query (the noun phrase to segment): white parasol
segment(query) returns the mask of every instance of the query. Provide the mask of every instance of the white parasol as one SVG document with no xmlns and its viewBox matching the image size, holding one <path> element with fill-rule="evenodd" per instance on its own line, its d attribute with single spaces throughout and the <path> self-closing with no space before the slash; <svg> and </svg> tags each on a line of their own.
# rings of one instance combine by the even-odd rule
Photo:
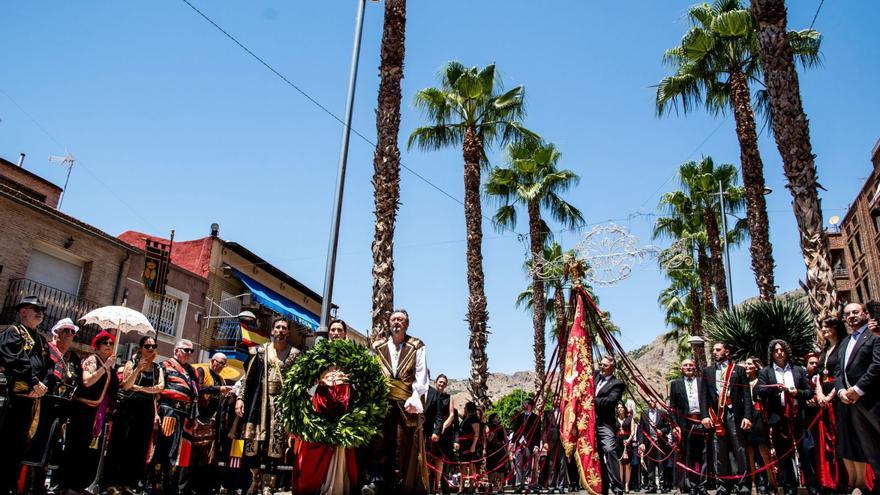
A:
<svg viewBox="0 0 880 495">
<path fill-rule="evenodd" d="M 103 329 L 116 329 L 119 334 L 131 332 L 133 331 L 142 334 L 155 334 L 155 330 L 149 320 L 141 313 L 133 309 L 121 306 L 105 306 L 94 310 L 86 314 L 78 320 L 83 324 L 94 324 Z"/>
</svg>

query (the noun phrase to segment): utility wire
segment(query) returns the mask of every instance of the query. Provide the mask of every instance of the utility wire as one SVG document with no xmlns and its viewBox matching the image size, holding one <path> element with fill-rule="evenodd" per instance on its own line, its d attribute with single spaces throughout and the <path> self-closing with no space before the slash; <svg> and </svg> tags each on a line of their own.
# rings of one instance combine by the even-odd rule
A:
<svg viewBox="0 0 880 495">
<path fill-rule="evenodd" d="M 322 111 L 345 127 L 345 122 L 338 116 L 300 87 L 289 79 L 240 41 L 234 36 L 214 21 L 207 15 L 195 6 L 188 0 L 181 0 L 195 12 L 233 42 L 254 59 L 270 71 L 312 103 Z M 450 199 L 464 207 L 464 202 L 434 183 L 424 176 L 401 162 L 399 163 L 401 167 L 431 187 Z M 352 127 L 348 127 L 350 131 L 366 143 L 375 148 L 376 143 Z M 482 215 L 484 219 L 492 221 L 489 217 Z"/>
</svg>

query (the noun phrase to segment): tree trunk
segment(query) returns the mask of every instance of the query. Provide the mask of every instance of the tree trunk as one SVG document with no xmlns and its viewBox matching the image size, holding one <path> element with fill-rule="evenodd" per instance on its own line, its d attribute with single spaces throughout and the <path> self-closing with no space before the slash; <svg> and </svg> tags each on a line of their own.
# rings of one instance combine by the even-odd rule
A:
<svg viewBox="0 0 880 495">
<path fill-rule="evenodd" d="M 488 315 L 484 284 L 483 260 L 481 248 L 482 238 L 482 218 L 480 198 L 481 177 L 480 176 L 483 147 L 482 139 L 473 128 L 468 128 L 465 133 L 463 144 L 464 172 L 464 205 L 467 236 L 466 240 L 467 252 L 467 281 L 469 292 L 467 315 L 470 333 L 469 344 L 472 366 L 469 387 L 472 396 L 477 403 L 487 408 L 491 405 L 487 392 L 487 325 Z"/>
<path fill-rule="evenodd" d="M 730 96 L 736 123 L 736 131 L 740 147 L 743 182 L 746 194 L 747 219 L 750 235 L 750 249 L 752 268 L 759 291 L 760 298 L 766 301 L 772 300 L 775 295 L 774 263 L 769 235 L 769 224 L 765 196 L 765 182 L 763 172 L 763 164 L 758 146 L 755 119 L 750 99 L 750 91 L 746 77 L 742 72 L 733 72 L 730 77 Z"/>
<path fill-rule="evenodd" d="M 692 287 L 689 291 L 689 303 L 692 312 L 690 324 L 690 335 L 703 337 L 702 309 L 699 295 L 696 288 Z M 701 344 L 693 344 L 691 346 L 695 361 L 695 365 L 702 370 L 706 365 L 705 345 Z"/>
<path fill-rule="evenodd" d="M 564 362 L 567 346 L 568 328 L 565 301 L 564 290 L 559 282 L 554 289 L 554 307 L 557 332 L 557 339 L 559 347 L 560 365 L 560 369 L 564 371 Z"/>
<path fill-rule="evenodd" d="M 530 245 L 532 259 L 533 279 L 532 283 L 533 293 L 533 318 L 534 340 L 533 344 L 535 373 L 535 385 L 536 395 L 540 394 L 541 388 L 544 384 L 546 363 L 545 362 L 545 334 L 546 304 L 544 282 L 542 277 L 543 257 L 543 234 L 541 226 L 540 207 L 537 201 L 530 201 L 527 206 L 529 219 Z"/>
<path fill-rule="evenodd" d="M 389 333 L 389 320 L 393 307 L 394 292 L 393 287 L 394 266 L 393 259 L 393 240 L 400 193 L 400 152 L 398 146 L 398 136 L 400 125 L 401 88 L 405 50 L 406 0 L 385 0 L 384 27 L 381 49 L 381 63 L 379 69 L 380 81 L 376 116 L 377 142 L 374 158 L 374 172 L 372 182 L 374 188 L 375 218 L 375 232 L 372 246 L 373 262 L 372 272 L 373 282 L 371 321 L 372 326 L 371 339 L 387 337 Z"/>
<path fill-rule="evenodd" d="M 707 207 L 705 214 L 706 231 L 707 235 L 711 258 L 711 268 L 712 280 L 714 284 L 716 293 L 716 301 L 717 307 L 721 310 L 729 309 L 729 301 L 726 284 L 726 279 L 723 261 L 723 253 L 720 238 L 721 236 L 715 211 L 711 203 Z"/>
<path fill-rule="evenodd" d="M 715 312 L 715 308 L 713 304 L 712 287 L 712 278 L 709 258 L 705 252 L 705 248 L 701 246 L 698 248 L 697 263 L 703 309 L 702 313 L 705 318 L 711 317 Z"/>
<path fill-rule="evenodd" d="M 787 14 L 784 0 L 752 0 L 752 10 L 758 24 L 761 62 L 763 67 L 765 82 L 770 98 L 774 135 L 783 163 L 784 170 L 793 199 L 793 210 L 799 227 L 802 252 L 807 269 L 807 295 L 816 323 L 816 329 L 820 328 L 818 321 L 835 314 L 836 294 L 826 235 L 822 225 L 823 216 L 817 190 L 819 186 L 809 134 L 809 126 L 800 97 L 799 82 L 787 36 Z"/>
</svg>

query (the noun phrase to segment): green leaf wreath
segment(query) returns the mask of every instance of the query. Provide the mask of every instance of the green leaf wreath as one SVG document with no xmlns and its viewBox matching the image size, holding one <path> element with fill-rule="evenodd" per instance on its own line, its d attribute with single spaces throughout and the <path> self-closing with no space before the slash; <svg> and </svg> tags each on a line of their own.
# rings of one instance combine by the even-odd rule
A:
<svg viewBox="0 0 880 495">
<path fill-rule="evenodd" d="M 364 446 L 378 433 L 383 419 L 387 411 L 388 386 L 377 359 L 366 348 L 348 340 L 322 340 L 313 347 L 298 357 L 284 379 L 280 403 L 285 429 L 306 441 L 348 447 Z M 310 392 L 319 380 L 322 373 L 331 366 L 335 366 L 347 374 L 352 388 L 347 412 L 335 421 L 316 413 L 314 409 Z"/>
</svg>

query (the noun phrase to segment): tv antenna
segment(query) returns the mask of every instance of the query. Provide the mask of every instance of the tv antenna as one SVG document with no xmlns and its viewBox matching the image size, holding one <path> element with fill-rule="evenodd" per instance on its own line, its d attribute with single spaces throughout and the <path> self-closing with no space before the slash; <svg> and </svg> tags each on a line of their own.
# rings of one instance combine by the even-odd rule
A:
<svg viewBox="0 0 880 495">
<path fill-rule="evenodd" d="M 75 157 L 69 153 L 69 152 L 65 147 L 65 155 L 62 157 L 50 155 L 48 159 L 50 163 L 60 163 L 62 167 L 67 168 L 67 173 L 61 196 L 58 205 L 58 209 L 60 210 L 63 200 L 66 195 L 69 179 L 75 161 Z"/>
<path fill-rule="evenodd" d="M 838 225 L 840 221 L 840 216 L 838 215 L 833 215 L 829 220 L 829 224 L 831 225 L 835 232 L 839 232 L 839 228 Z"/>
</svg>

